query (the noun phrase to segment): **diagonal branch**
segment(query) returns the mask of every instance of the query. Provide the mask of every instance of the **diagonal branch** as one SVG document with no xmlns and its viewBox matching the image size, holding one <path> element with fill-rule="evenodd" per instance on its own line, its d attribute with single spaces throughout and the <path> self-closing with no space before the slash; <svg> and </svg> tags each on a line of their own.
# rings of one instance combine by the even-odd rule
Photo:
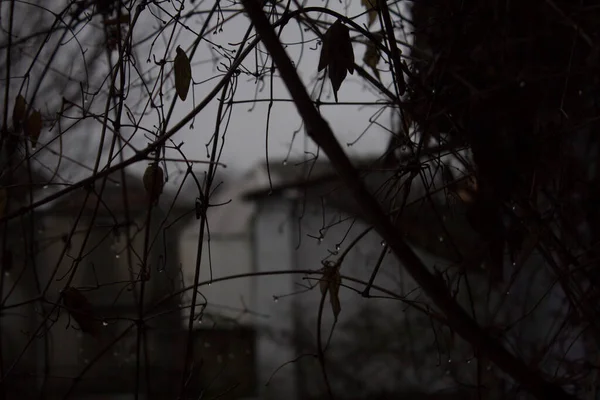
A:
<svg viewBox="0 0 600 400">
<path fill-rule="evenodd" d="M 458 333 L 474 347 L 476 353 L 487 357 L 522 386 L 539 399 L 571 399 L 558 385 L 547 382 L 538 372 L 531 369 L 521 360 L 508 351 L 477 324 L 456 302 L 450 295 L 444 282 L 432 274 L 408 245 L 402 240 L 401 236 L 385 214 L 374 197 L 369 193 L 361 181 L 358 174 L 334 136 L 332 130 L 314 106 L 289 57 L 286 53 L 264 13 L 258 0 L 244 0 L 243 4 L 256 30 L 278 68 L 282 78 L 286 85 L 306 126 L 308 135 L 323 149 L 342 180 L 351 191 L 360 207 L 365 219 L 372 224 L 415 280 L 436 305 L 447 317 L 449 326 Z"/>
</svg>

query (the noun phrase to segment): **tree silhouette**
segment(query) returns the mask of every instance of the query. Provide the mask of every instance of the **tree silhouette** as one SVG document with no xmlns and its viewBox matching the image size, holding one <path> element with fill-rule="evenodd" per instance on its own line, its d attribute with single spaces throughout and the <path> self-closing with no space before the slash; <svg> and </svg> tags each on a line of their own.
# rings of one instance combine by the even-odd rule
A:
<svg viewBox="0 0 600 400">
<path fill-rule="evenodd" d="M 306 290 L 318 292 L 316 344 L 316 379 L 322 378 L 327 398 L 343 397 L 344 379 L 362 379 L 368 362 L 347 369 L 343 361 L 377 354 L 400 360 L 412 344 L 425 357 L 453 352 L 465 363 L 446 368 L 457 385 L 480 398 L 507 398 L 525 393 L 539 399 L 594 397 L 598 352 L 596 248 L 598 243 L 596 105 L 599 6 L 591 1 L 537 0 L 523 3 L 473 0 L 403 2 L 378 0 L 356 2 L 240 1 L 9 1 L 0 4 L 3 116 L 0 140 L 0 208 L 2 231 L 0 288 L 1 398 L 31 397 L 64 398 L 87 395 L 101 388 L 159 398 L 239 396 L 235 386 L 211 386 L 208 362 L 227 350 L 204 350 L 196 327 L 210 301 L 201 293 L 206 285 L 234 279 L 287 275 L 316 280 Z M 214 194 L 233 125 L 259 114 L 264 131 L 268 192 L 277 191 L 269 145 L 279 120 L 302 127 L 286 138 L 292 152 L 295 137 L 302 129 L 312 144 L 303 147 L 302 179 L 290 186 L 302 189 L 302 203 L 331 201 L 348 220 L 364 223 L 368 232 L 355 236 L 350 247 L 322 260 L 322 269 L 242 273 L 203 282 L 200 271 L 210 258 L 210 211 L 215 207 Z M 405 326 L 407 335 L 382 347 L 360 344 L 360 335 L 328 340 L 322 337 L 326 298 L 333 312 L 332 328 L 364 333 L 364 325 L 341 323 L 349 299 L 347 281 L 363 286 L 357 292 L 375 305 L 373 291 L 382 291 L 397 302 L 371 312 L 384 317 L 406 307 L 420 316 L 388 325 L 378 333 L 385 338 Z M 341 145 L 329 110 L 348 110 L 376 109 L 359 140 L 368 140 L 378 126 L 389 134 L 389 143 L 384 153 L 358 168 Z M 180 266 L 177 249 L 182 229 L 192 221 L 197 228 L 196 265 Z M 408 288 L 383 288 L 376 281 L 386 262 L 417 286 L 424 299 L 413 300 Z M 377 254 L 368 271 L 353 271 L 346 256 L 353 249 L 372 249 Z M 204 151 L 181 139 L 187 129 L 207 133 Z M 211 339 L 222 349 L 245 350 L 224 342 L 225 330 Z M 192 271 L 193 282 L 181 282 L 182 267 Z M 325 158 L 331 167 L 329 175 L 317 176 Z M 230 379 L 240 378 L 240 366 L 230 366 Z M 413 353 L 411 367 L 428 368 Z M 238 112 L 243 104 L 251 102 L 250 115 Z M 445 261 L 431 266 L 423 254 Z M 340 243 L 349 235 L 338 232 L 332 243 Z M 245 332 L 241 343 L 252 342 L 254 334 Z M 316 237 L 323 241 L 326 221 Z M 366 233 L 377 234 L 378 247 Z M 310 69 L 308 79 L 298 73 Z"/>
</svg>

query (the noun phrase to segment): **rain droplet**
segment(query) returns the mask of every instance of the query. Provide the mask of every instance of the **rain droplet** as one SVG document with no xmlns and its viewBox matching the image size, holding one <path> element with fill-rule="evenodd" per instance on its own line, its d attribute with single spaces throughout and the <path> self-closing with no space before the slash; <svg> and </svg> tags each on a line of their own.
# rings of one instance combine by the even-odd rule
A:
<svg viewBox="0 0 600 400">
<path fill-rule="evenodd" d="M 581 91 L 583 90 L 579 90 L 578 93 L 579 96 L 581 96 L 583 92 Z"/>
<path fill-rule="evenodd" d="M 10 276 L 10 272 L 7 271 L 4 273 L 5 277 L 9 277 Z"/>
<path fill-rule="evenodd" d="M 287 160 L 284 160 L 282 163 L 283 166 L 286 166 L 287 164 Z"/>
<path fill-rule="evenodd" d="M 448 359 L 448 363 L 451 363 L 453 361 L 450 359 Z"/>
<path fill-rule="evenodd" d="M 323 242 L 323 238 L 324 240 L 323 236 L 320 236 L 318 239 L 319 243 Z"/>
<path fill-rule="evenodd" d="M 335 249 L 337 250 L 335 251 L 340 251 L 340 245 L 336 245 Z"/>
<path fill-rule="evenodd" d="M 45 185 L 44 184 L 43 189 L 48 189 L 49 187 L 49 185 Z"/>
<path fill-rule="evenodd" d="M 117 253 L 115 256 L 116 259 L 119 259 L 120 257 L 119 253 L 118 255 Z"/>
<path fill-rule="evenodd" d="M 467 364 L 470 364 L 471 362 L 471 360 L 467 360 Z"/>
<path fill-rule="evenodd" d="M 516 266 L 516 262 L 514 262 L 513 261 L 512 266 Z"/>
<path fill-rule="evenodd" d="M 511 293 L 508 291 L 507 290 L 506 295 L 509 295 Z"/>
<path fill-rule="evenodd" d="M 380 244 L 383 248 L 386 244 L 385 241 L 382 240 Z"/>
<path fill-rule="evenodd" d="M 103 320 L 102 325 L 106 327 L 107 325 L 108 327 L 108 322 L 106 321 L 104 321 Z"/>
<path fill-rule="evenodd" d="M 525 85 L 525 82 L 523 81 L 521 81 L 519 85 L 522 89 Z"/>
<path fill-rule="evenodd" d="M 440 243 L 441 242 L 445 241 L 444 240 L 444 239 L 441 235 L 439 238 Z"/>
<path fill-rule="evenodd" d="M 277 303 L 279 299 L 277 299 L 279 298 L 275 296 L 273 298 L 275 303 L 276 302 Z"/>
</svg>

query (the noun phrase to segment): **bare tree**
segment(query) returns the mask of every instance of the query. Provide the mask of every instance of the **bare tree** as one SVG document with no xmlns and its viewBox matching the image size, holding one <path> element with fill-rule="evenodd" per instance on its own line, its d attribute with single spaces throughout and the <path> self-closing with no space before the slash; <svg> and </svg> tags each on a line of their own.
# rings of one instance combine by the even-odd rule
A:
<svg viewBox="0 0 600 400">
<path fill-rule="evenodd" d="M 314 355 L 326 397 L 346 396 L 343 382 L 365 376 L 366 360 L 348 369 L 347 359 L 365 360 L 374 355 L 399 361 L 386 372 L 393 378 L 409 365 L 418 371 L 433 368 L 418 358 L 450 355 L 443 373 L 478 398 L 505 398 L 525 392 L 541 400 L 594 396 L 598 353 L 596 265 L 596 104 L 598 7 L 592 2 L 538 1 L 521 4 L 483 1 L 420 1 L 407 8 L 403 2 L 376 0 L 312 5 L 294 0 L 258 2 L 110 0 L 38 2 L 7 1 L 1 3 L 3 99 L 0 206 L 2 233 L 0 288 L 1 398 L 21 396 L 66 398 L 94 393 L 109 379 L 118 391 L 149 397 L 234 396 L 236 386 L 216 388 L 203 361 L 223 355 L 200 345 L 196 327 L 207 314 L 203 286 L 232 279 L 290 275 L 313 281 L 305 290 L 320 290 L 313 347 L 303 342 L 299 349 Z M 316 270 L 258 272 L 202 281 L 201 268 L 211 258 L 209 217 L 223 154 L 233 127 L 256 115 L 263 122 L 269 194 L 278 189 L 269 149 L 276 120 L 300 127 L 288 139 L 291 153 L 297 133 L 305 131 L 303 179 L 282 189 L 301 188 L 301 203 L 331 201 L 347 220 L 365 223 L 365 234 L 357 234 L 347 249 L 333 251 Z M 389 132 L 389 145 L 381 156 L 357 168 L 334 134 L 328 111 L 375 106 L 361 141 L 378 126 Z M 331 303 L 332 330 L 369 331 L 361 324 L 336 324 L 353 290 L 370 302 L 360 319 L 410 309 L 411 316 L 376 328 L 387 346 L 360 343 L 361 335 L 323 338 L 325 298 Z M 192 283 L 185 285 L 176 250 L 182 228 L 194 220 L 198 238 Z M 382 287 L 376 279 L 391 268 L 416 287 Z M 181 139 L 187 128 L 208 132 L 204 150 Z M 353 270 L 349 259 L 365 249 L 377 255 L 366 260 L 367 269 Z M 395 301 L 392 306 L 380 306 L 373 298 L 377 290 Z M 363 89 L 358 99 L 345 100 L 351 84 Z M 324 157 L 334 170 L 317 177 Z M 437 266 L 425 262 L 424 253 L 445 261 Z M 308 65 L 313 75 L 303 80 L 297 72 Z M 329 227 L 323 222 L 316 239 L 322 242 Z M 349 233 L 340 231 L 331 243 L 341 243 Z M 231 378 L 240 379 L 241 369 L 231 365 Z M 253 341 L 252 333 L 245 332 L 240 344 Z M 393 332 L 405 329 L 407 335 L 394 339 Z M 239 114 L 245 102 L 253 113 Z"/>
</svg>

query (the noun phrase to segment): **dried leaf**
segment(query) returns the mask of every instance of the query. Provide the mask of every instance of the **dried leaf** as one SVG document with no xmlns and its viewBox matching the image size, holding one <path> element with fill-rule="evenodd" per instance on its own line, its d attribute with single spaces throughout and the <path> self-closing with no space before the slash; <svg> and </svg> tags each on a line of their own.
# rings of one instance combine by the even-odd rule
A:
<svg viewBox="0 0 600 400">
<path fill-rule="evenodd" d="M 361 0 L 361 5 L 363 5 L 368 11 L 367 20 L 368 18 L 368 27 L 369 27 L 374 23 L 377 18 L 377 13 L 376 6 L 377 0 Z"/>
<path fill-rule="evenodd" d="M 320 290 L 322 295 L 325 295 L 328 289 L 329 284 L 328 279 L 326 276 L 326 272 L 320 281 L 319 280 L 319 284 Z"/>
<path fill-rule="evenodd" d="M 354 73 L 354 54 L 351 39 L 350 41 L 349 29 L 338 19 L 327 31 L 324 36 L 318 69 L 320 71 L 327 67 L 328 69 L 328 75 L 332 84 L 335 98 L 338 102 L 337 93 L 348 72 Z"/>
<path fill-rule="evenodd" d="M 26 111 L 26 107 L 27 107 L 25 99 L 22 95 L 19 94 L 16 99 L 13 111 L 13 125 L 16 130 L 19 131 L 25 117 Z"/>
<path fill-rule="evenodd" d="M 144 174 L 143 179 L 143 183 L 150 202 L 155 204 L 158 203 L 158 200 L 163 191 L 164 183 L 164 175 L 163 171 L 161 167 L 155 163 L 151 163 L 147 168 Z"/>
<path fill-rule="evenodd" d="M 330 301 L 333 313 L 336 320 L 341 310 L 341 304 L 339 298 L 339 291 L 341 284 L 341 276 L 339 270 L 341 266 L 337 263 L 327 263 L 323 271 L 323 276 L 319 283 L 321 294 L 324 295 L 329 291 Z"/>
<path fill-rule="evenodd" d="M 99 320 L 96 319 L 93 314 L 93 309 L 91 304 L 87 298 L 77 289 L 73 287 L 68 287 L 62 294 L 62 298 L 64 306 L 71 316 L 77 323 L 82 332 L 94 335 L 98 332 L 98 326 Z"/>
<path fill-rule="evenodd" d="M 176 52 L 176 56 L 174 62 L 175 83 L 176 91 L 181 100 L 184 101 L 186 100 L 190 85 L 192 76 L 191 71 L 191 65 L 189 60 L 187 56 L 183 50 L 177 45 Z"/>
<path fill-rule="evenodd" d="M 329 63 L 329 56 L 330 50 L 329 50 L 331 39 L 330 40 L 331 33 L 331 29 L 329 29 L 325 34 L 323 39 L 318 67 L 318 72 L 322 71 Z"/>
<path fill-rule="evenodd" d="M 378 63 L 380 59 L 380 53 L 375 42 L 374 44 L 370 39 L 367 44 L 367 48 L 363 57 L 363 60 L 366 65 L 369 66 L 379 81 L 380 77 L 379 71 L 377 68 Z M 377 34 L 379 35 L 375 35 L 375 36 L 379 43 L 381 40 L 381 35 Z"/>
<path fill-rule="evenodd" d="M 341 276 L 339 272 L 339 268 L 336 267 L 330 279 L 329 286 L 330 303 L 331 303 L 333 313 L 336 320 L 341 310 L 341 304 L 339 298 L 339 289 L 341 285 Z"/>
<path fill-rule="evenodd" d="M 33 110 L 26 122 L 24 127 L 24 131 L 25 135 L 29 137 L 32 143 L 33 148 L 35 148 L 42 129 L 42 120 L 41 113 L 37 110 Z"/>
</svg>

